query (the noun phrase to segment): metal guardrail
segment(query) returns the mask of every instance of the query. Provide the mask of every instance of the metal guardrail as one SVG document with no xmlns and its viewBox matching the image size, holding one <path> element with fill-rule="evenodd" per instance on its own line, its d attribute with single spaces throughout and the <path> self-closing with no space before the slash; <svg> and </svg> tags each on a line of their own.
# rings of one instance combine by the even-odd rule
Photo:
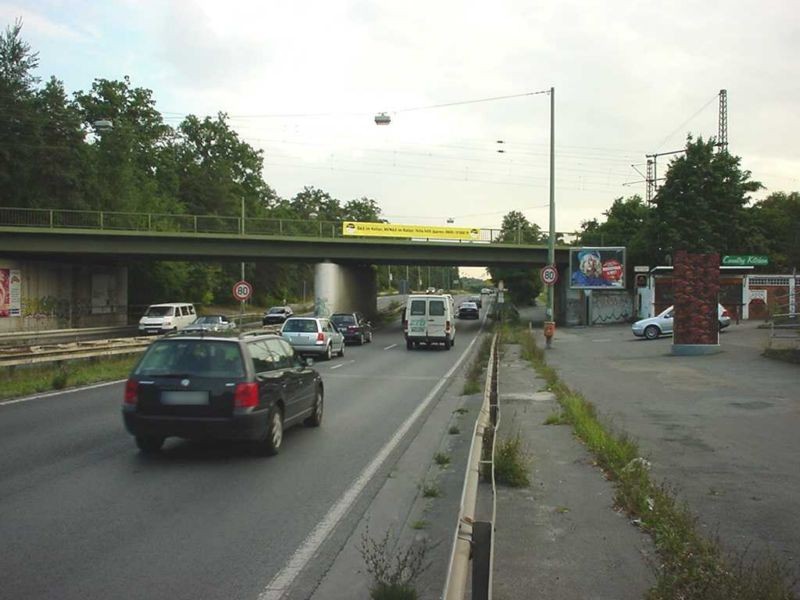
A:
<svg viewBox="0 0 800 600">
<path fill-rule="evenodd" d="M 773 314 L 770 324 L 770 348 L 778 339 L 782 342 L 787 342 L 796 347 L 800 347 L 800 313 Z"/>
<path fill-rule="evenodd" d="M 345 238 L 341 221 L 260 218 L 213 215 L 199 215 L 78 210 L 30 208 L 0 207 L 0 226 L 24 228 L 118 232 L 222 234 L 242 236 L 272 236 L 335 239 Z M 511 245 L 523 245 L 521 230 L 516 237 L 512 235 L 500 240 L 502 230 L 493 228 L 477 228 L 478 235 L 468 240 L 443 240 L 458 243 L 501 243 Z"/>
<path fill-rule="evenodd" d="M 164 233 L 204 233 L 215 234 L 293 236 L 329 238 L 343 237 L 341 222 L 320 220 L 276 219 L 255 218 L 214 215 L 196 215 L 153 213 L 139 213 L 104 211 L 89 211 L 50 209 L 0 208 L 0 225 L 57 229 L 78 229 Z"/>
<path fill-rule="evenodd" d="M 460 504 L 457 526 L 455 531 L 443 596 L 443 600 L 463 600 L 467 595 L 468 570 L 472 559 L 472 586 L 470 598 L 476 600 L 491 599 L 493 552 L 493 538 L 492 533 L 496 516 L 494 468 L 495 437 L 494 432 L 499 422 L 499 414 L 497 402 L 499 355 L 497 351 L 498 337 L 496 332 L 493 337 L 486 377 L 483 402 L 474 428 Z M 493 502 L 491 522 L 480 522 L 475 519 L 478 486 L 482 465 L 490 465 Z M 491 449 L 487 459 L 482 459 L 487 431 L 491 439 Z"/>
</svg>

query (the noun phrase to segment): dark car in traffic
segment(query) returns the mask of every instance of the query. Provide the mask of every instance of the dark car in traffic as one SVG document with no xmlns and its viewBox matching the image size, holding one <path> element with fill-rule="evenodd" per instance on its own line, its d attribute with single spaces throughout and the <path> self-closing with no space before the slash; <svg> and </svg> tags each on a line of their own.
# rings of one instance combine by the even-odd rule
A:
<svg viewBox="0 0 800 600">
<path fill-rule="evenodd" d="M 473 302 L 469 302 L 465 301 L 459 305 L 458 314 L 458 319 L 479 319 L 480 315 L 478 306 Z"/>
<path fill-rule="evenodd" d="M 288 306 L 275 306 L 266 311 L 262 319 L 262 325 L 281 324 L 294 315 L 292 308 Z"/>
<path fill-rule="evenodd" d="M 159 339 L 149 347 L 132 371 L 126 383 L 122 411 L 125 426 L 143 453 L 157 453 L 168 436 L 188 439 L 247 440 L 257 454 L 276 455 L 281 447 L 284 430 L 301 422 L 316 428 L 322 423 L 324 390 L 320 375 L 294 351 L 289 343 L 277 336 L 254 332 L 235 337 L 175 334 Z"/>
<path fill-rule="evenodd" d="M 367 342 L 372 342 L 372 324 L 361 313 L 357 312 L 351 313 L 335 313 L 330 316 L 330 321 L 334 323 L 339 331 L 344 335 L 346 342 L 355 342 L 362 345 Z"/>
<path fill-rule="evenodd" d="M 480 310 L 482 307 L 482 299 L 480 295 L 474 295 L 476 296 L 472 296 L 468 297 L 467 302 L 474 302 Z"/>
</svg>

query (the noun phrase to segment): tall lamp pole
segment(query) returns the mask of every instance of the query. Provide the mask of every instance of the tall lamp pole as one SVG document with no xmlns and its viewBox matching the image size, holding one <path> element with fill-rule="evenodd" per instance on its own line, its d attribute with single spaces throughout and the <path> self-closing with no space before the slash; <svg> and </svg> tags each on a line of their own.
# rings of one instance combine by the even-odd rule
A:
<svg viewBox="0 0 800 600">
<path fill-rule="evenodd" d="M 550 173 L 549 196 L 549 227 L 548 250 L 548 263 L 555 267 L 555 176 L 554 153 L 554 108 L 555 110 L 554 98 L 555 92 L 553 86 L 550 89 Z M 550 347 L 555 328 L 554 317 L 554 292 L 553 285 L 547 285 L 547 302 L 545 328 L 545 332 L 546 347 Z"/>
</svg>

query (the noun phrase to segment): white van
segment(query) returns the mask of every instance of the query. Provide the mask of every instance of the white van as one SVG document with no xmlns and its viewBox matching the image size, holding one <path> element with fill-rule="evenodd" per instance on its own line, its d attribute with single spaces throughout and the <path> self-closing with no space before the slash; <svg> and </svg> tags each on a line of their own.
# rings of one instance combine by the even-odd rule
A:
<svg viewBox="0 0 800 600">
<path fill-rule="evenodd" d="M 139 322 L 138 328 L 140 333 L 162 333 L 179 330 L 185 327 L 194 321 L 197 316 L 193 304 L 187 303 L 163 303 L 149 306 L 144 315 Z"/>
<path fill-rule="evenodd" d="M 429 344 L 442 343 L 448 351 L 455 343 L 455 331 L 454 308 L 449 298 L 445 295 L 426 295 L 409 295 L 403 319 L 403 327 L 407 349 L 411 349 L 423 343 Z"/>
</svg>

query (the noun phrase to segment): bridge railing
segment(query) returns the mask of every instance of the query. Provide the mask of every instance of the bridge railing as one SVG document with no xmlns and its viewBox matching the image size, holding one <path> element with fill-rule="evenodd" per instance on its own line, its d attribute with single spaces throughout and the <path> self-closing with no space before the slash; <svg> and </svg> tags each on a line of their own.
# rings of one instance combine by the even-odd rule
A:
<svg viewBox="0 0 800 600">
<path fill-rule="evenodd" d="M 311 237 L 327 239 L 343 238 L 342 221 L 259 218 L 247 218 L 213 215 L 199 215 L 56 209 L 0 207 L 0 226 L 38 228 L 175 233 L 222 234 L 253 236 Z M 467 240 L 441 240 L 434 238 L 421 238 L 439 241 L 486 243 L 500 243 L 512 245 L 522 245 L 522 239 L 512 234 L 501 239 L 501 230 L 493 228 L 479 228 L 476 235 Z"/>
</svg>

